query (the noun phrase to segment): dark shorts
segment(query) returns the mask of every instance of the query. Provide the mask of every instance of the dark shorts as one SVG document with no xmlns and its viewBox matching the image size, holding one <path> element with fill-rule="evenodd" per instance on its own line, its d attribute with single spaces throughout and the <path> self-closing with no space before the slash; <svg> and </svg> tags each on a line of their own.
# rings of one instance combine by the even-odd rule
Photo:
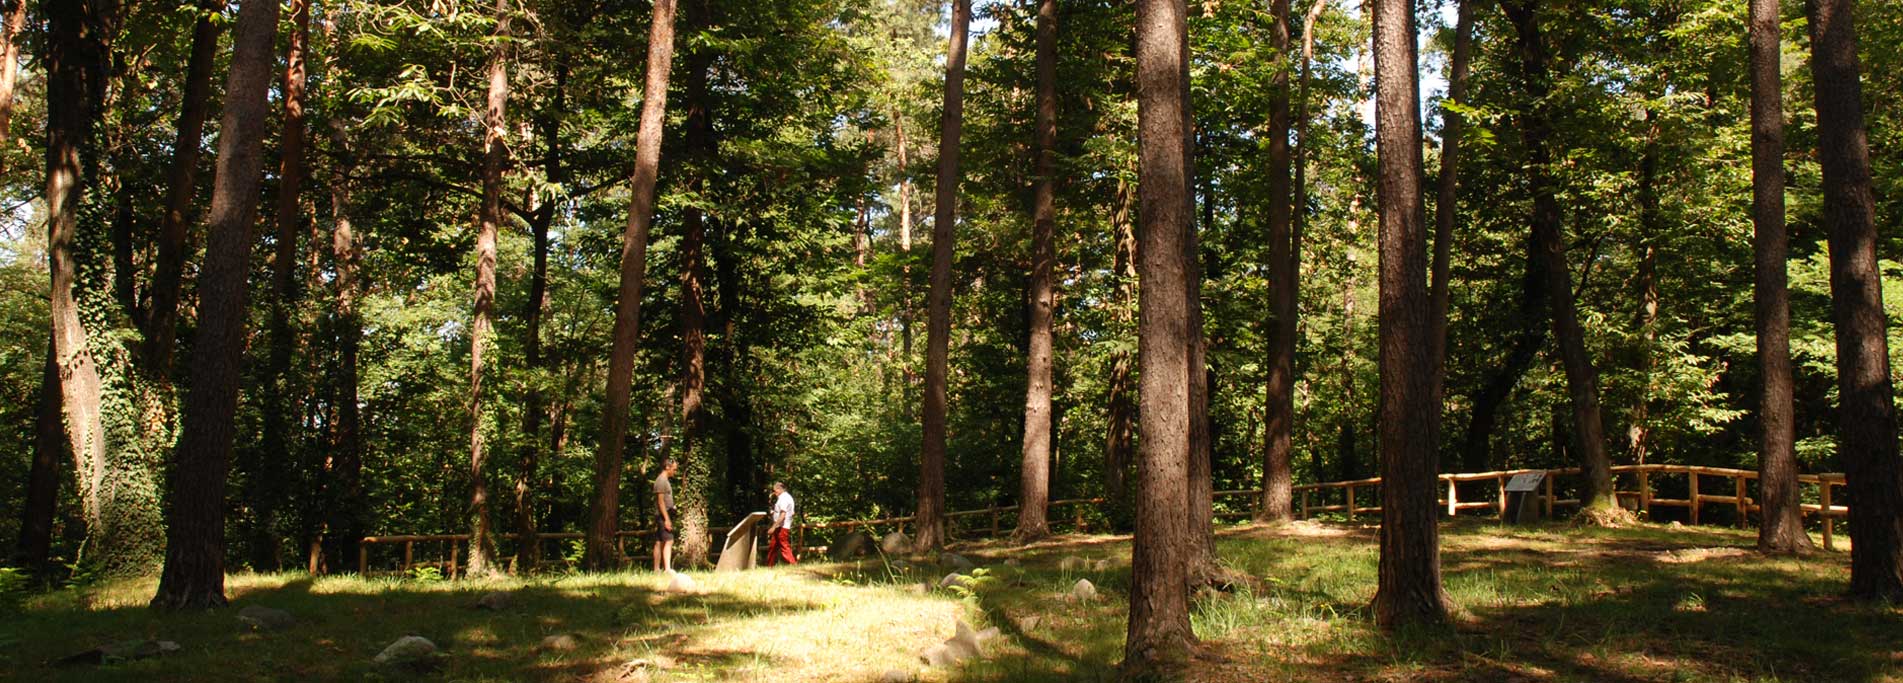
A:
<svg viewBox="0 0 1903 683">
<path fill-rule="evenodd" d="M 668 530 L 663 526 L 659 526 L 654 532 L 652 538 L 655 543 L 661 543 L 676 540 L 676 532 Z M 668 518 L 674 520 L 677 526 L 678 524 L 679 516 L 677 511 L 671 511 Z M 659 524 L 657 519 L 657 525 Z"/>
</svg>

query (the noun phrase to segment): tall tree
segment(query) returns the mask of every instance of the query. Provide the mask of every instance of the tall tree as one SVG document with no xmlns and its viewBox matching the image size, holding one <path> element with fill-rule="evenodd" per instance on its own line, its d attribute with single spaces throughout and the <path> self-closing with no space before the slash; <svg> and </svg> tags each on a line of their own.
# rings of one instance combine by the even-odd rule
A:
<svg viewBox="0 0 1903 683">
<path fill-rule="evenodd" d="M 0 147 L 10 139 L 10 125 L 14 102 L 22 35 L 26 24 L 27 0 L 12 0 L 5 13 L 4 26 L 0 28 L 0 60 Z"/>
<path fill-rule="evenodd" d="M 1036 115 L 1031 279 L 1030 284 L 1030 337 L 1027 358 L 1027 393 L 1023 434 L 1018 526 L 1012 537 L 1022 543 L 1049 535 L 1047 516 L 1052 438 L 1052 402 L 1054 290 L 1054 149 L 1056 142 L 1056 0 L 1039 0 L 1036 30 L 1037 111 Z"/>
<path fill-rule="evenodd" d="M 1472 48 L 1474 0 L 1457 0 L 1456 24 L 1448 78 L 1447 95 L 1442 108 L 1440 164 L 1436 185 L 1434 247 L 1430 269 L 1430 358 L 1435 367 L 1432 405 L 1441 405 L 1444 394 L 1445 351 L 1447 341 L 1451 250 L 1454 225 L 1458 216 L 1458 186 L 1461 137 L 1466 124 L 1459 108 L 1468 104 L 1467 90 Z"/>
<path fill-rule="evenodd" d="M 298 242 L 304 227 L 304 214 L 300 195 L 305 174 L 305 148 L 307 69 L 306 63 L 310 18 L 310 0 L 291 0 L 292 22 L 281 89 L 283 120 L 280 132 L 281 151 L 274 219 L 276 229 L 272 265 L 273 282 L 267 327 L 269 346 L 262 390 L 265 395 L 261 440 L 251 475 L 246 478 L 246 498 L 253 510 L 246 523 L 251 526 L 252 567 L 261 570 L 276 570 L 280 565 L 276 529 L 279 504 L 285 497 L 284 482 L 289 478 L 293 420 L 298 413 L 297 389 L 291 386 L 291 367 L 298 339 L 290 318 L 296 305 L 301 264 L 297 260 Z"/>
<path fill-rule="evenodd" d="M 936 185 L 928 314 L 927 366 L 922 421 L 923 442 L 914 549 L 921 553 L 941 547 L 944 540 L 945 487 L 944 476 L 947 435 L 947 386 L 953 253 L 959 182 L 959 146 L 963 115 L 963 85 L 971 9 L 971 0 L 952 0 L 953 13 L 948 48 Z"/>
<path fill-rule="evenodd" d="M 337 353 L 336 402 L 337 415 L 332 439 L 333 447 L 326 486 L 327 534 L 332 540 L 325 554 L 341 562 L 355 556 L 364 530 L 361 499 L 364 450 L 359 397 L 359 347 L 363 332 L 363 321 L 357 305 L 362 254 L 352 222 L 351 173 L 354 163 L 347 120 L 340 115 L 331 119 L 330 139 L 337 159 L 331 168 L 330 197 L 333 224 L 330 245 L 334 274 L 333 282 Z M 332 42 L 332 57 L 337 44 Z"/>
<path fill-rule="evenodd" d="M 157 257 L 145 338 L 146 365 L 155 376 L 169 377 L 172 369 L 184 267 L 187 258 L 189 215 L 195 195 L 204 124 L 208 115 L 212 73 L 222 23 L 216 18 L 225 3 L 215 0 L 202 0 L 197 7 L 184 86 L 184 97 L 177 123 L 165 208 L 159 227 Z"/>
<path fill-rule="evenodd" d="M 1783 155 L 1784 151 L 1779 0 L 1750 0 L 1748 27 L 1748 50 L 1751 90 L 1753 201 L 1757 354 L 1761 373 L 1759 458 L 1761 515 L 1757 548 L 1768 553 L 1791 553 L 1811 549 L 1811 542 L 1802 524 L 1794 442 L 1793 373 L 1789 348 L 1790 318 L 1787 273 L 1788 243 L 1785 224 Z"/>
<path fill-rule="evenodd" d="M 173 609 L 215 607 L 224 605 L 224 493 L 235 433 L 235 419 L 244 346 L 246 277 L 262 176 L 262 145 L 267 126 L 267 96 L 274 62 L 273 51 L 279 8 L 275 0 L 245 0 L 239 11 L 219 137 L 218 164 L 209 214 L 207 252 L 200 278 L 199 325 L 167 502 L 169 513 L 165 564 L 152 606 Z"/>
<path fill-rule="evenodd" d="M 1877 600 L 1903 599 L 1903 465 L 1899 461 L 1882 287 L 1876 252 L 1875 206 L 1859 75 L 1858 43 L 1853 0 L 1812 0 L 1808 3 L 1818 143 L 1830 261 L 1832 314 L 1838 362 L 1839 406 L 1839 445 L 1850 502 L 1849 521 L 1853 539 L 1850 589 L 1854 597 Z"/>
<path fill-rule="evenodd" d="M 1292 425 L 1294 413 L 1294 347 L 1296 342 L 1299 289 L 1291 232 L 1290 175 L 1290 80 L 1287 67 L 1290 60 L 1289 0 L 1270 1 L 1272 43 L 1282 68 L 1275 68 L 1270 85 L 1269 118 L 1267 137 L 1268 157 L 1267 239 L 1269 260 L 1266 271 L 1270 281 L 1271 325 L 1265 394 L 1263 490 L 1257 521 L 1283 523 L 1292 519 Z"/>
<path fill-rule="evenodd" d="M 680 539 L 677 545 L 687 566 L 697 566 L 706 560 L 711 546 L 708 495 L 714 488 L 712 448 L 702 448 L 708 420 L 706 401 L 707 310 L 706 303 L 706 217 L 700 201 L 704 201 L 707 188 L 706 168 L 713 162 L 709 80 L 713 66 L 712 54 L 703 48 L 690 52 L 686 76 L 685 131 L 689 189 L 697 198 L 682 211 L 680 298 L 681 351 L 680 398 L 681 427 L 677 460 L 682 467 L 681 485 L 675 490 L 682 517 L 674 521 Z M 704 14 L 699 23 L 707 23 Z"/>
<path fill-rule="evenodd" d="M 647 50 L 647 58 L 626 228 L 623 237 L 607 390 L 607 400 L 602 419 L 602 435 L 596 457 L 592 498 L 584 552 L 584 565 L 596 571 L 618 567 L 621 561 L 615 538 L 619 525 L 618 487 L 621 475 L 636 347 L 638 341 L 641 291 L 645 276 L 648 235 L 654 211 L 654 191 L 660 157 L 669 72 L 672 65 L 676 0 L 654 0 Z"/>
<path fill-rule="evenodd" d="M 52 341 L 49 335 L 38 398 L 36 398 L 35 437 L 25 499 L 21 507 L 21 529 L 14 556 L 19 565 L 36 570 L 45 568 L 49 559 L 60 484 L 59 463 L 65 452 L 61 424 L 58 369 L 53 354 Z"/>
<path fill-rule="evenodd" d="M 1187 309 L 1189 283 L 1187 243 L 1194 210 L 1189 193 L 1192 171 L 1188 138 L 1192 121 L 1185 96 L 1188 58 L 1186 12 L 1183 0 L 1138 0 L 1136 23 L 1136 62 L 1139 146 L 1139 392 L 1140 440 L 1129 618 L 1123 667 L 1126 679 L 1175 674 L 1185 663 L 1193 637 L 1188 616 L 1187 516 L 1190 401 L 1188 372 L 1193 334 Z"/>
<path fill-rule="evenodd" d="M 1381 456 L 1382 521 L 1379 534 L 1380 558 L 1374 608 L 1376 621 L 1385 628 L 1445 622 L 1449 613 L 1441 578 L 1436 510 L 1439 406 L 1433 403 L 1434 366 L 1430 361 L 1429 294 L 1426 290 L 1426 234 L 1414 8 L 1412 0 L 1375 0 L 1373 14 L 1376 81 L 1376 136 L 1379 170 L 1378 194 L 1379 306 L 1379 449 Z"/>
<path fill-rule="evenodd" d="M 547 416 L 541 378 L 549 364 L 543 353 L 543 320 L 548 308 L 548 263 L 551 229 L 560 201 L 554 197 L 541 202 L 530 219 L 533 259 L 530 277 L 530 288 L 524 311 L 525 328 L 524 361 L 532 376 L 523 401 L 523 442 L 521 448 L 521 467 L 515 487 L 517 548 L 516 561 L 518 569 L 528 571 L 541 561 L 540 543 L 535 540 L 536 526 L 533 482 L 539 470 L 543 445 L 542 426 Z M 567 92 L 571 69 L 572 52 L 557 47 L 553 78 L 553 91 L 550 103 L 540 114 L 538 125 L 544 151 L 543 162 L 545 176 L 549 184 L 559 190 L 566 188 L 568 174 L 564 164 L 564 149 L 562 141 L 562 122 L 567 109 Z"/>
<path fill-rule="evenodd" d="M 495 27 L 489 54 L 488 83 L 484 121 L 484 155 L 481 173 L 482 199 L 478 221 L 475 287 L 471 336 L 470 425 L 471 538 L 468 555 L 468 573 L 474 577 L 496 572 L 485 466 L 487 457 L 482 408 L 483 364 L 493 327 L 496 286 L 497 235 L 504 217 L 502 202 L 504 168 L 508 161 L 506 108 L 509 92 L 509 43 L 510 8 L 507 0 L 497 0 L 495 8 Z"/>
<path fill-rule="evenodd" d="M 1516 32 L 1515 52 L 1522 91 L 1528 105 L 1517 121 L 1527 162 L 1526 169 L 1529 191 L 1532 197 L 1531 248 L 1544 279 L 1550 306 L 1552 333 L 1559 348 L 1571 401 L 1574 435 L 1585 477 L 1580 501 L 1582 518 L 1596 523 L 1615 524 L 1631 518 L 1615 499 L 1609 455 L 1605 443 L 1598 374 L 1586 346 L 1574 295 L 1562 231 L 1562 211 L 1553 164 L 1553 106 L 1549 96 L 1552 85 L 1546 41 L 1540 25 L 1540 0 L 1503 0 L 1502 7 Z"/>
<path fill-rule="evenodd" d="M 1134 399 L 1135 359 L 1128 350 L 1119 350 L 1110 358 L 1111 373 L 1108 383 L 1107 430 L 1104 467 L 1106 496 L 1113 502 L 1113 510 L 1123 511 L 1128 503 L 1126 477 L 1134 459 L 1136 404 Z M 1112 271 L 1116 279 L 1114 317 L 1120 326 L 1129 324 L 1136 297 L 1137 267 L 1137 240 L 1130 209 L 1133 195 L 1127 182 L 1119 181 L 1111 210 L 1111 222 L 1115 244 Z"/>
</svg>

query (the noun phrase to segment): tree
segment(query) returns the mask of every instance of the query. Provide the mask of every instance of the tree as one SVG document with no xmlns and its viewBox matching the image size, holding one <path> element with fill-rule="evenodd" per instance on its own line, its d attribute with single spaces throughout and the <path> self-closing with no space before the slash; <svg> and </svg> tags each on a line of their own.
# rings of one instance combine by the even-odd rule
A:
<svg viewBox="0 0 1903 683">
<path fill-rule="evenodd" d="M 1271 308 L 1271 327 L 1265 393 L 1263 495 L 1257 519 L 1264 522 L 1285 522 L 1292 519 L 1292 426 L 1294 414 L 1294 347 L 1297 341 L 1299 286 L 1291 232 L 1290 176 L 1290 81 L 1286 66 L 1290 56 L 1289 24 L 1290 6 L 1289 0 L 1274 0 L 1270 3 L 1273 43 L 1278 61 L 1285 67 L 1274 70 L 1269 102 L 1267 230 Z"/>
<path fill-rule="evenodd" d="M 1849 521 L 1853 540 L 1850 591 L 1854 597 L 1872 600 L 1903 599 L 1903 467 L 1899 461 L 1881 281 L 1876 251 L 1875 207 L 1859 77 L 1858 47 L 1853 0 L 1814 0 L 1808 4 L 1818 142 L 1824 200 L 1823 222 L 1828 231 L 1832 312 L 1837 353 L 1839 396 L 1839 445 L 1850 502 Z"/>
<path fill-rule="evenodd" d="M 496 287 L 497 234 L 504 219 L 502 204 L 503 176 L 508 159 L 506 106 L 509 92 L 509 0 L 496 0 L 495 25 L 488 63 L 488 87 L 484 120 L 484 156 L 481 174 L 482 202 L 478 219 L 477 251 L 473 319 L 471 329 L 470 424 L 471 537 L 468 556 L 468 572 L 474 577 L 496 572 L 485 468 L 486 452 L 482 406 L 483 364 L 493 327 Z"/>
<path fill-rule="evenodd" d="M 145 362 L 151 373 L 160 377 L 170 377 L 175 353 L 178 315 L 187 245 L 188 216 L 195 196 L 204 125 L 209 109 L 211 81 L 221 23 L 214 18 L 224 3 L 206 0 L 197 5 L 199 15 L 194 24 L 184 90 L 184 99 L 177 122 L 165 209 L 159 228 L 157 264 L 147 320 Z"/>
<path fill-rule="evenodd" d="M 548 261 L 550 246 L 550 232 L 559 202 L 551 197 L 537 207 L 530 220 L 533 256 L 530 287 L 523 316 L 525 321 L 524 364 L 533 375 L 524 398 L 521 467 L 516 484 L 517 567 L 525 571 L 536 566 L 541 560 L 540 544 L 536 539 L 537 530 L 532 482 L 538 474 L 543 443 L 542 426 L 547 416 L 541 374 L 551 369 L 543 353 L 543 321 L 548 308 Z M 544 146 L 543 171 L 550 185 L 564 189 L 569 176 L 563 164 L 562 121 L 568 107 L 567 94 L 571 68 L 572 52 L 560 48 L 555 58 L 553 93 L 550 103 L 540 114 L 538 135 Z"/>
<path fill-rule="evenodd" d="M 1586 348 L 1574 294 L 1562 230 L 1562 215 L 1552 163 L 1553 115 L 1548 97 L 1552 86 L 1546 44 L 1539 25 L 1539 0 L 1508 0 L 1501 5 L 1517 34 L 1515 49 L 1527 110 L 1519 116 L 1519 130 L 1527 160 L 1527 179 L 1533 205 L 1531 221 L 1531 250 L 1545 280 L 1550 306 L 1552 333 L 1559 348 L 1571 399 L 1573 425 L 1585 481 L 1581 497 L 1581 515 L 1591 523 L 1614 524 L 1631 519 L 1615 498 L 1609 455 L 1605 446 L 1598 373 Z"/>
<path fill-rule="evenodd" d="M 356 555 L 363 532 L 362 487 L 363 443 L 359 396 L 359 347 L 364 325 L 358 306 L 362 252 L 352 223 L 351 170 L 356 163 L 350 147 L 349 123 L 340 115 L 331 119 L 330 138 L 337 159 L 332 168 L 330 200 L 333 224 L 330 245 L 333 268 L 334 311 L 337 322 L 337 420 L 333 437 L 335 445 L 326 484 L 326 528 L 333 541 L 325 554 L 341 562 Z"/>
<path fill-rule="evenodd" d="M 4 27 L 0 27 L 0 61 L 0 83 L 0 145 L 4 145 L 11 136 L 11 118 L 14 104 L 21 40 L 25 26 L 27 13 L 27 0 L 13 0 L 10 8 L 6 11 Z"/>
<path fill-rule="evenodd" d="M 1132 679 L 1176 672 L 1185 663 L 1193 637 L 1188 616 L 1187 517 L 1190 399 L 1189 361 L 1193 340 L 1187 304 L 1190 287 L 1186 241 L 1194 218 L 1189 194 L 1191 171 L 1188 138 L 1191 122 L 1185 95 L 1188 63 L 1186 9 L 1182 0 L 1140 0 L 1137 5 L 1136 53 L 1139 142 L 1139 395 L 1140 444 L 1138 453 L 1136 526 L 1132 552 L 1132 577 L 1123 676 Z"/>
<path fill-rule="evenodd" d="M 705 211 L 697 202 L 684 207 L 682 214 L 680 314 L 681 335 L 680 398 L 681 428 L 678 457 L 682 469 L 681 484 L 675 492 L 682 516 L 674 521 L 684 562 L 690 566 L 702 565 L 710 553 L 711 537 L 709 530 L 709 493 L 715 490 L 713 449 L 704 447 L 708 414 L 705 400 L 707 379 Z M 690 191 L 697 195 L 695 202 L 703 201 L 708 186 L 705 168 L 713 161 L 712 127 L 708 84 L 714 56 L 704 48 L 691 52 L 688 60 L 684 128 Z M 707 24 L 704 14 L 698 23 Z"/>
<path fill-rule="evenodd" d="M 622 451 L 625 443 L 636 346 L 638 340 L 641 291 L 645 275 L 647 242 L 654 209 L 654 188 L 658 174 L 669 71 L 672 63 L 676 0 L 654 0 L 648 44 L 646 68 L 626 228 L 623 235 L 605 407 L 602 419 L 602 436 L 597 452 L 583 564 L 593 570 L 617 568 L 621 562 L 616 542 L 619 525 L 618 489 L 622 467 Z"/>
<path fill-rule="evenodd" d="M 971 9 L 970 0 L 953 0 L 953 11 L 946 65 L 946 76 L 936 184 L 928 310 L 927 367 L 922 415 L 923 442 L 914 550 L 921 553 L 942 547 L 944 539 L 945 490 L 944 475 L 947 434 L 947 386 L 953 254 L 959 178 L 959 141 L 963 120 L 963 85 Z"/>
<path fill-rule="evenodd" d="M 1380 558 L 1374 608 L 1376 622 L 1387 629 L 1416 624 L 1441 624 L 1447 620 L 1448 607 L 1440 570 L 1436 503 L 1439 406 L 1432 403 L 1434 379 L 1430 353 L 1429 295 L 1426 290 L 1426 236 L 1414 10 L 1412 0 L 1377 0 L 1374 4 L 1374 51 L 1376 75 L 1376 137 L 1380 176 L 1378 194 L 1380 406 L 1379 422 L 1382 486 L 1382 521 L 1379 533 Z"/>
<path fill-rule="evenodd" d="M 1473 39 L 1473 1 L 1458 0 L 1453 50 L 1450 58 L 1447 96 L 1443 106 L 1439 173 L 1436 186 L 1434 248 L 1430 270 L 1430 358 L 1435 367 L 1432 405 L 1443 404 L 1447 340 L 1451 250 L 1454 225 L 1458 214 L 1460 144 L 1466 120 L 1458 108 L 1468 105 L 1467 91 Z"/>
<path fill-rule="evenodd" d="M 1761 375 L 1759 464 L 1762 508 L 1757 548 L 1766 553 L 1791 553 L 1811 549 L 1811 542 L 1803 526 L 1799 505 L 1793 412 L 1793 378 L 1789 345 L 1790 316 L 1786 266 L 1788 255 L 1784 205 L 1783 128 L 1779 0 L 1751 0 L 1748 30 L 1748 42 L 1751 95 L 1753 199 L 1757 352 Z"/>
<path fill-rule="evenodd" d="M 50 554 L 60 485 L 59 461 L 65 455 L 61 424 L 59 376 L 53 354 L 52 341 L 49 335 L 35 414 L 35 438 L 25 500 L 21 506 L 21 532 L 17 543 L 15 556 L 22 567 L 45 569 Z"/>
<path fill-rule="evenodd" d="M 1053 324 L 1055 299 L 1053 283 L 1054 255 L 1054 149 L 1056 142 L 1056 0 L 1039 0 L 1036 30 L 1037 107 L 1035 141 L 1032 253 L 1030 296 L 1030 338 L 1027 359 L 1027 391 L 1022 448 L 1021 485 L 1018 526 L 1012 538 L 1025 543 L 1049 535 L 1047 516 L 1053 423 L 1052 414 Z"/>
<path fill-rule="evenodd" d="M 165 564 L 152 606 L 169 609 L 210 608 L 224 605 L 224 493 L 235 433 L 235 420 L 244 347 L 246 275 L 262 177 L 262 145 L 267 126 L 267 92 L 272 71 L 278 8 L 276 1 L 246 0 L 240 9 L 234 33 L 232 64 L 226 83 L 226 101 L 220 127 L 218 165 L 208 220 L 207 256 L 200 277 L 199 326 L 167 503 L 169 512 Z"/>
</svg>

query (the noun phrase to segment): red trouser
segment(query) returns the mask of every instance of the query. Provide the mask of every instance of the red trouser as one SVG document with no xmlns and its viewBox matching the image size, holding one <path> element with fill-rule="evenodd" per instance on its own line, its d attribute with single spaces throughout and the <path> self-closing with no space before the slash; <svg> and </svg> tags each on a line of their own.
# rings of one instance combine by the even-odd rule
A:
<svg viewBox="0 0 1903 683">
<path fill-rule="evenodd" d="M 770 533 L 766 562 L 767 566 L 772 566 L 778 563 L 797 564 L 790 541 L 790 530 L 780 527 L 775 527 Z"/>
</svg>

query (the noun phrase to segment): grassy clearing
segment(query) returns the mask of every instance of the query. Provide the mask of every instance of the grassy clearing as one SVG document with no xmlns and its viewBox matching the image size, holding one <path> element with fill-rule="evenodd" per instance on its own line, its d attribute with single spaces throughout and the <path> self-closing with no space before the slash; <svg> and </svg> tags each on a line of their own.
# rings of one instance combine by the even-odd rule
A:
<svg viewBox="0 0 1903 683">
<path fill-rule="evenodd" d="M 0 622 L 0 676 L 21 680 L 377 680 L 403 677 L 372 666 L 370 658 L 399 635 L 424 635 L 450 654 L 433 679 L 465 681 L 771 680 L 872 682 L 888 670 L 918 671 L 917 652 L 950 635 L 954 619 L 1001 628 L 985 659 L 953 670 L 924 670 L 922 681 L 1106 681 L 1121 652 L 1128 581 L 1128 537 L 1072 536 L 1024 549 L 982 542 L 960 549 L 984 565 L 971 589 L 925 591 L 945 570 L 905 563 L 816 564 L 730 575 L 696 574 L 704 594 L 670 596 L 653 574 L 565 576 L 453 583 L 273 575 L 232 577 L 233 605 L 260 604 L 292 611 L 302 623 L 284 632 L 250 633 L 234 621 L 235 610 L 167 616 L 144 609 L 151 582 L 130 582 L 32 597 Z M 1246 527 L 1226 531 L 1219 548 L 1227 564 L 1264 580 L 1257 589 L 1199 596 L 1193 620 L 1205 646 L 1195 680 L 1723 681 L 1740 680 L 1903 681 L 1903 609 L 1846 603 L 1847 557 L 1841 554 L 1775 559 L 1752 555 L 1748 531 L 1650 526 L 1608 531 L 1554 526 L 1512 529 L 1471 522 L 1443 527 L 1447 588 L 1463 614 L 1452 632 L 1382 634 L 1367 619 L 1377 560 L 1370 526 L 1304 523 L 1277 529 Z M 101 643 L 147 637 L 179 641 L 185 650 L 167 657 L 99 667 L 52 669 L 45 663 Z M 513 605 L 502 613 L 473 609 L 478 596 L 497 590 L 513 591 Z M 1080 577 L 1097 584 L 1101 598 L 1076 604 L 1064 597 Z M 538 647 L 545 635 L 579 635 L 576 650 L 546 653 Z"/>
</svg>

